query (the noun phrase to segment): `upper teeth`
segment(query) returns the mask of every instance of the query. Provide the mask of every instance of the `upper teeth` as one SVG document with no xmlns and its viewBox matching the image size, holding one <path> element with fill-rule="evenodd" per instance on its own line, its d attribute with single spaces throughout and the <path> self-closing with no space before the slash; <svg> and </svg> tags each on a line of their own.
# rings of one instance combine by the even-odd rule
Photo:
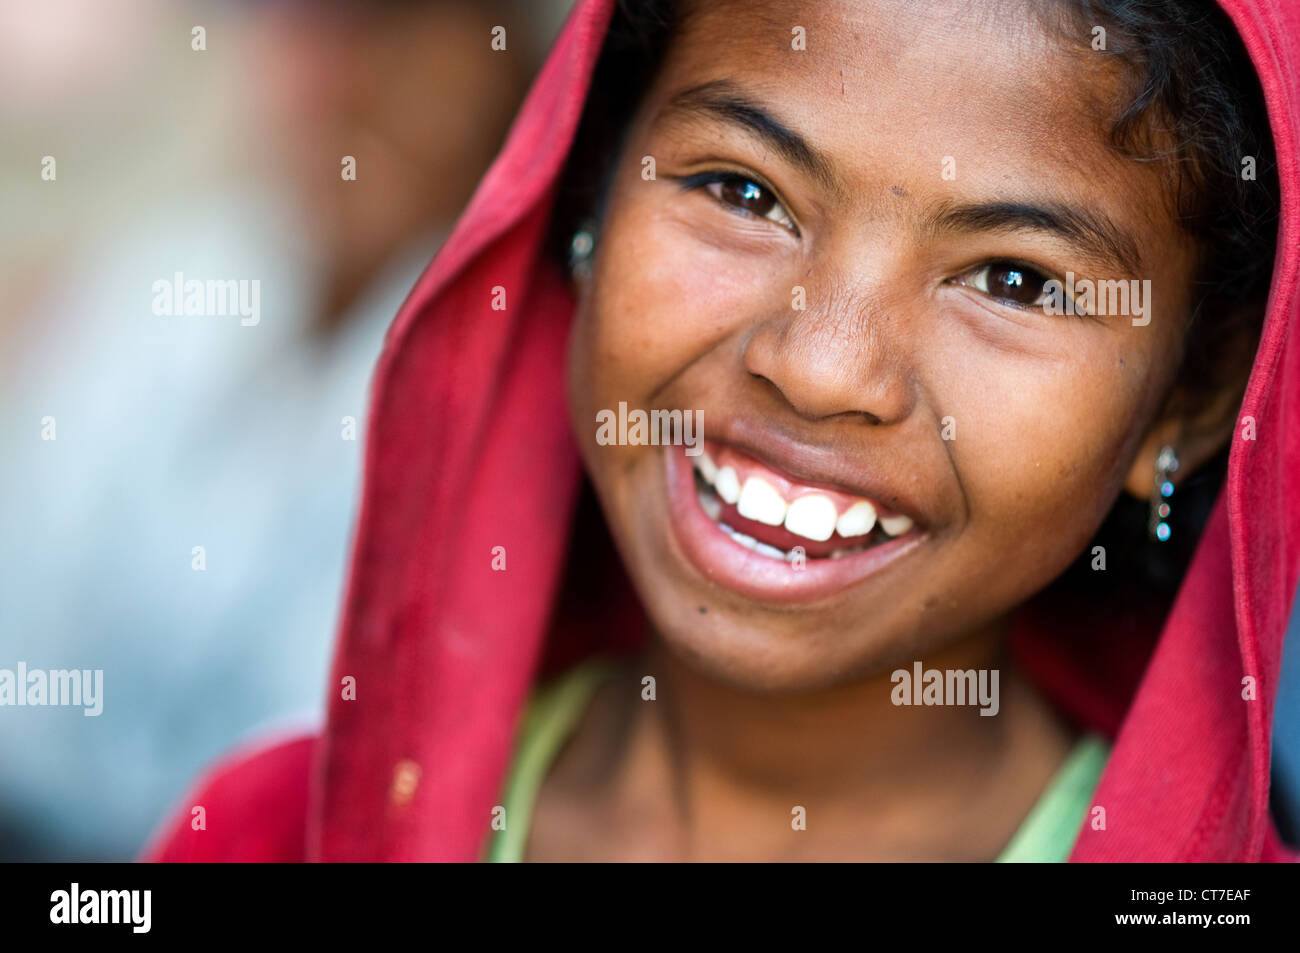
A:
<svg viewBox="0 0 1300 953">
<path fill-rule="evenodd" d="M 869 502 L 864 500 L 853 504 L 838 520 L 835 527 L 840 536 L 846 538 L 864 535 L 870 532 L 876 522 L 876 512 L 874 506 Z"/>
<path fill-rule="evenodd" d="M 829 539 L 836 529 L 837 514 L 835 504 L 830 498 L 820 495 L 806 495 L 798 498 L 789 504 L 784 516 L 784 527 L 792 533 L 817 541 L 824 541 Z"/>
<path fill-rule="evenodd" d="M 911 529 L 914 524 L 913 520 L 905 515 L 900 514 L 895 516 L 882 518 L 880 522 L 881 527 L 891 536 L 899 536 Z"/>
<path fill-rule="evenodd" d="M 736 504 L 740 494 L 740 484 L 735 470 L 728 466 L 717 471 L 714 486 L 719 496 L 728 504 Z M 702 454 L 700 459 L 708 459 L 707 454 Z"/>
<path fill-rule="evenodd" d="M 767 482 L 756 476 L 750 476 L 746 481 L 740 493 L 737 509 L 741 516 L 769 525 L 780 526 L 786 518 L 787 506 L 786 502 L 777 490 Z"/>
<path fill-rule="evenodd" d="M 711 484 L 715 484 L 718 474 L 718 468 L 714 462 L 706 452 L 702 452 L 697 459 L 695 464 L 706 481 Z"/>
<path fill-rule="evenodd" d="M 836 533 L 844 539 L 869 535 L 877 522 L 888 535 L 896 537 L 908 532 L 914 524 L 911 518 L 902 514 L 879 518 L 874 505 L 868 500 L 857 500 L 843 513 L 838 515 L 835 501 L 828 496 L 818 493 L 805 494 L 788 503 L 776 487 L 757 475 L 748 475 L 742 488 L 736 469 L 731 466 L 718 467 L 705 451 L 696 458 L 695 465 L 705 481 L 713 486 L 718 496 L 728 504 L 735 505 L 740 516 L 771 526 L 783 526 L 791 533 L 815 541 L 826 541 Z M 717 519 L 717 515 L 710 511 L 710 517 Z"/>
</svg>

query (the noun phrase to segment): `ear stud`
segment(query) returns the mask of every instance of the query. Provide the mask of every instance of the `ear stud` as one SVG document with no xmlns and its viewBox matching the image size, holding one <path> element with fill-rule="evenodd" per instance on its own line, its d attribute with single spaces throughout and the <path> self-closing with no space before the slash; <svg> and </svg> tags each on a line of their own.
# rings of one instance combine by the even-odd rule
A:
<svg viewBox="0 0 1300 953">
<path fill-rule="evenodd" d="M 574 234 L 571 240 L 569 251 L 568 262 L 571 275 L 577 280 L 584 280 L 590 277 L 591 271 L 591 258 L 595 248 L 596 234 L 594 223 L 589 223 Z"/>
</svg>

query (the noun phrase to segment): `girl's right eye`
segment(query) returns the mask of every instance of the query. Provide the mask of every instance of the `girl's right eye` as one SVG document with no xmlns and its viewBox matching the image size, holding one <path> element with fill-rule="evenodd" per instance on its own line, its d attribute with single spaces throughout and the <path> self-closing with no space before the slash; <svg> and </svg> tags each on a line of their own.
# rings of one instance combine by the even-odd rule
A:
<svg viewBox="0 0 1300 953">
<path fill-rule="evenodd" d="M 768 220 L 796 234 L 797 230 L 789 213 L 771 190 L 753 179 L 738 173 L 722 172 L 713 172 L 689 177 L 683 183 L 686 189 L 702 187 L 720 203 L 741 213 Z"/>
</svg>

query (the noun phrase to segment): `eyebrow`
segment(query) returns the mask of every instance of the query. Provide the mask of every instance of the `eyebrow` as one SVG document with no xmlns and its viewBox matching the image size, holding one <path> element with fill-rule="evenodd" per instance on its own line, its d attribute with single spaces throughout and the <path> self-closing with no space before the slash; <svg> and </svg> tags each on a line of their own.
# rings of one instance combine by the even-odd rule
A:
<svg viewBox="0 0 1300 953">
<path fill-rule="evenodd" d="M 829 160 L 803 137 L 762 105 L 745 95 L 737 85 L 725 80 L 715 80 L 675 94 L 660 112 L 658 119 L 677 113 L 691 114 L 728 123 L 771 148 L 791 164 L 815 179 L 830 191 L 843 195 L 843 190 Z"/>
<path fill-rule="evenodd" d="M 1116 263 L 1134 275 L 1142 271 L 1142 258 L 1133 239 L 1104 214 L 1057 202 L 1032 203 L 1009 201 L 995 201 L 971 204 L 943 204 L 929 214 L 927 225 L 931 232 L 1035 231 L 1058 235 L 1097 261 Z M 725 122 L 763 143 L 840 198 L 847 194 L 834 170 L 834 164 L 801 135 L 729 80 L 714 80 L 682 91 L 672 96 L 657 118 L 661 121 L 678 113 Z"/>
<path fill-rule="evenodd" d="M 1131 274 L 1142 272 L 1142 258 L 1135 242 L 1109 218 L 1102 213 L 1053 202 L 1034 204 L 1015 202 L 991 202 L 975 204 L 944 204 L 929 215 L 929 227 L 936 231 L 970 232 L 987 231 L 1037 231 L 1060 236 L 1094 259 L 1117 264 Z"/>
</svg>

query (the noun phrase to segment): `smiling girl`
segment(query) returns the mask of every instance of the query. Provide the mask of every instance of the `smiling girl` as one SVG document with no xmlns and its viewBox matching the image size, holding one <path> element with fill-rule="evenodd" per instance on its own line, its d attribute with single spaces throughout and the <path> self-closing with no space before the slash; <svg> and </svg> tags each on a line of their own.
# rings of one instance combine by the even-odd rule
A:
<svg viewBox="0 0 1300 953">
<path fill-rule="evenodd" d="M 1267 813 L 1267 745 L 1281 636 L 1298 566 L 1295 518 L 1274 506 L 1290 444 L 1277 415 L 1295 383 L 1280 383 L 1296 281 L 1289 262 L 1270 295 L 1282 197 L 1276 169 L 1291 169 L 1294 116 L 1276 82 L 1282 32 L 1269 5 L 1174 2 L 794 0 L 580 2 L 493 171 L 397 320 L 377 376 L 363 510 L 325 733 L 243 755 L 219 768 L 196 799 L 231 827 L 169 831 L 150 854 L 161 859 L 846 860 L 1278 859 L 1285 855 Z M 597 440 L 598 422 L 620 407 L 698 415 L 704 448 Z M 1049 306 L 1081 281 L 1106 291 Z"/>
</svg>

